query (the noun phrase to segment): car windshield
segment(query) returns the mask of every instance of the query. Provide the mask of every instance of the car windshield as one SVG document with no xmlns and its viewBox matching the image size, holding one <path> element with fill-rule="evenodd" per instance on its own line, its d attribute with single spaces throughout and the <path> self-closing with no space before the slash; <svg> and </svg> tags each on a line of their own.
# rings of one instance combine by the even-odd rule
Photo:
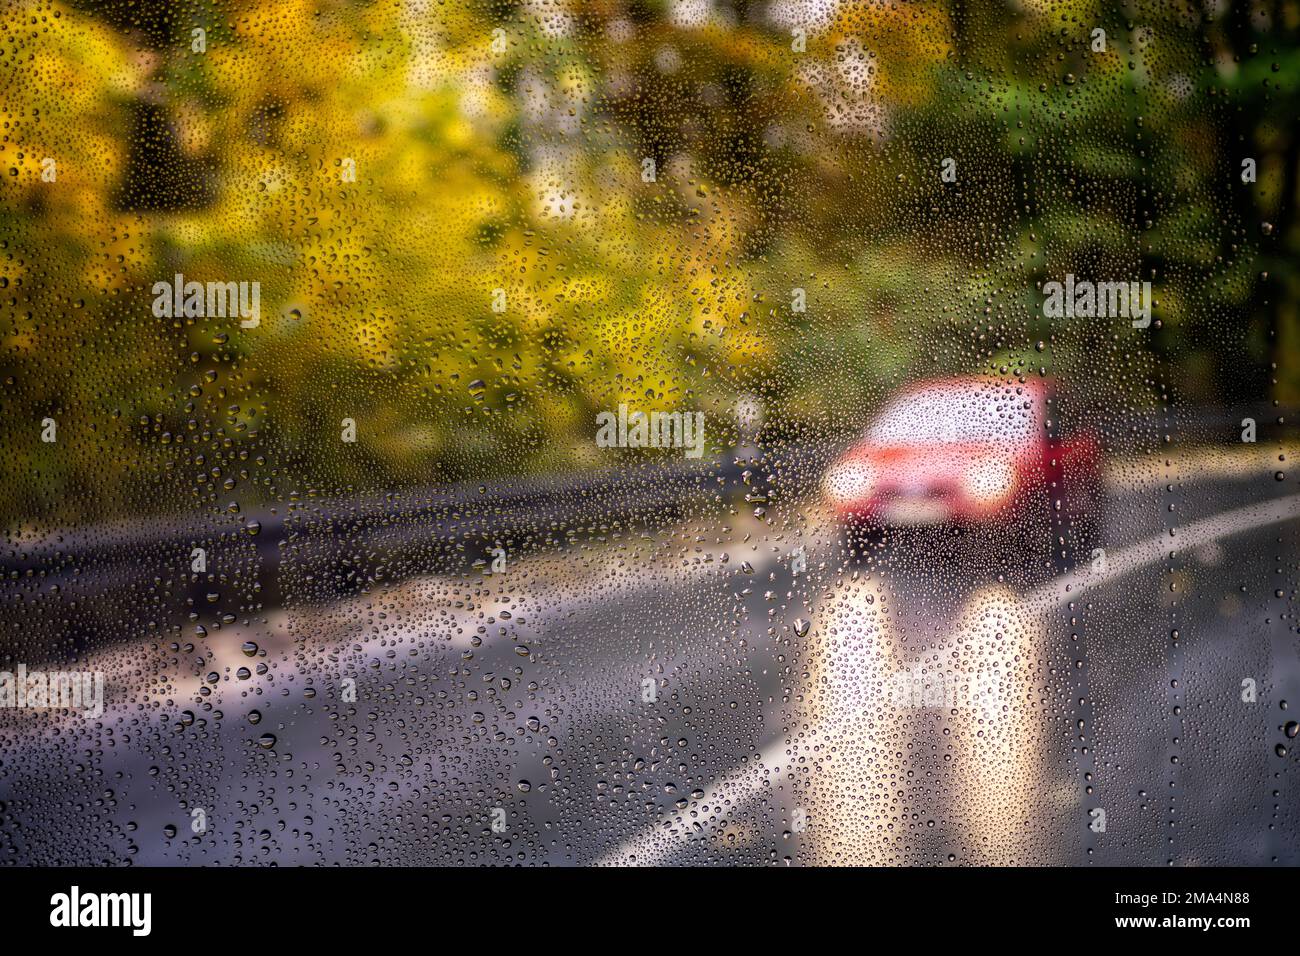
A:
<svg viewBox="0 0 1300 956">
<path fill-rule="evenodd" d="M 998 865 L 1300 864 L 1300 123 L 1300 0 L 305 0 L 2 0 L 0 38 L 0 863 L 174 866 Z"/>
</svg>

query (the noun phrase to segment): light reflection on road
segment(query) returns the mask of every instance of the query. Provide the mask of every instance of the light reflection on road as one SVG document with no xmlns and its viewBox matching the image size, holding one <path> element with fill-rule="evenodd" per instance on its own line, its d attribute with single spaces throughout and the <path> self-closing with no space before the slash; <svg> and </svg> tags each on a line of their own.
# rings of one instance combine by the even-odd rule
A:
<svg viewBox="0 0 1300 956">
<path fill-rule="evenodd" d="M 818 771 L 808 791 L 808 837 L 816 863 L 848 862 L 880 864 L 931 860 L 938 845 L 961 847 L 965 863 L 1045 862 L 1042 848 L 1052 843 L 1033 836 L 1044 825 L 1042 769 L 1050 725 L 1045 621 L 1004 585 L 975 587 L 966 599 L 949 640 L 908 648 L 898 639 L 896 583 L 862 575 L 844 579 L 831 598 L 822 603 L 810 634 L 809 747 Z"/>
</svg>

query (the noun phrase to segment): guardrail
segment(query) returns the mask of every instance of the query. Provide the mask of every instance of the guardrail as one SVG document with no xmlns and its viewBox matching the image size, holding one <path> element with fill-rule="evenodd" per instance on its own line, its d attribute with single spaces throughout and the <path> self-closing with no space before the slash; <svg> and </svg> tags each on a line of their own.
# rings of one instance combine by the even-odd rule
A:
<svg viewBox="0 0 1300 956">
<path fill-rule="evenodd" d="M 769 448 L 759 463 L 757 448 L 738 449 L 722 459 L 675 461 L 574 474 L 505 479 L 358 497 L 307 496 L 237 514 L 138 519 L 53 532 L 0 553 L 0 629 L 35 626 L 32 616 L 90 617 L 100 622 L 90 632 L 139 616 L 147 626 L 200 616 L 205 604 L 231 605 L 224 613 L 238 615 L 279 604 L 290 593 L 295 600 L 321 600 L 414 575 L 469 568 L 475 560 L 490 560 L 491 545 L 533 549 L 566 546 L 571 538 L 657 524 L 744 489 L 761 494 L 775 486 L 787 499 L 806 492 L 837 449 L 829 443 L 787 443 Z M 1107 428 L 1107 446 L 1122 455 L 1126 446 L 1154 448 L 1167 433 L 1178 442 L 1239 444 L 1242 418 L 1254 418 L 1260 443 L 1293 430 L 1297 410 L 1262 404 L 1230 408 L 1182 408 L 1161 415 L 1133 412 Z M 204 551 L 206 570 L 195 573 L 191 563 L 196 548 Z M 107 613 L 95 615 L 86 605 L 105 602 Z"/>
<path fill-rule="evenodd" d="M 74 651 L 112 631 L 115 641 L 180 628 L 188 621 L 209 626 L 281 604 L 291 594 L 295 602 L 323 602 L 412 576 L 468 570 L 495 545 L 531 550 L 567 546 L 571 537 L 659 523 L 690 508 L 703 508 L 743 487 L 744 464 L 732 458 L 664 463 L 614 470 L 478 482 L 360 497 L 311 496 L 250 510 L 246 514 L 149 518 L 50 533 L 0 555 L 0 635 L 33 634 L 52 628 Z M 195 548 L 202 551 L 203 571 L 194 571 Z M 12 642 L 0 636 L 0 651 Z"/>
</svg>

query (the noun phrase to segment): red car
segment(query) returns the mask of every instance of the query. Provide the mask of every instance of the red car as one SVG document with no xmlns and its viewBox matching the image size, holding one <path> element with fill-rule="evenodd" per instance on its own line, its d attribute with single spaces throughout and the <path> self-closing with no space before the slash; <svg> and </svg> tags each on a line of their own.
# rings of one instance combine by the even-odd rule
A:
<svg viewBox="0 0 1300 956">
<path fill-rule="evenodd" d="M 931 525 L 1010 528 L 1047 546 L 1073 528 L 1075 545 L 1082 545 L 1090 536 L 1098 515 L 1100 484 L 1100 444 L 1093 430 L 1061 431 L 1052 382 L 1040 379 L 1018 383 L 971 377 L 926 381 L 896 396 L 873 421 L 863 437 L 832 463 L 823 479 L 823 493 L 832 510 L 852 529 L 908 527 Z M 1048 521 L 1054 512 L 1060 520 Z"/>
</svg>

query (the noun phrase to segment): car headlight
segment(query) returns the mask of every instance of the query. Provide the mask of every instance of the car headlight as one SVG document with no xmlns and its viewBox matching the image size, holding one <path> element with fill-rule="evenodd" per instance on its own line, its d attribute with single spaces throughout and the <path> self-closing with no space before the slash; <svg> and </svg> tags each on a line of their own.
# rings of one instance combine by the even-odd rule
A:
<svg viewBox="0 0 1300 956">
<path fill-rule="evenodd" d="M 859 501 L 869 495 L 874 485 L 875 479 L 874 471 L 869 464 L 861 460 L 853 460 L 838 463 L 828 470 L 823 480 L 823 492 L 833 501 L 841 504 Z"/>
<path fill-rule="evenodd" d="M 1005 498 L 1014 488 L 1016 476 L 1013 464 L 1005 459 L 998 457 L 985 457 L 975 461 L 966 470 L 963 476 L 963 489 L 968 497 L 981 502 L 993 502 Z"/>
</svg>

